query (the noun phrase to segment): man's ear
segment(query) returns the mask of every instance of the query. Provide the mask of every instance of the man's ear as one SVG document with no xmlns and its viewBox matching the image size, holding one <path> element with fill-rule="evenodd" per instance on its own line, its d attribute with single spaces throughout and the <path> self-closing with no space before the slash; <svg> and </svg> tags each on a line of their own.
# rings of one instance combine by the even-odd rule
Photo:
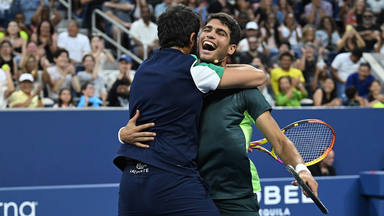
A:
<svg viewBox="0 0 384 216">
<path fill-rule="evenodd" d="M 229 46 L 227 50 L 227 55 L 229 55 L 229 56 L 234 54 L 236 50 L 237 46 L 238 45 L 233 44 L 229 45 Z"/>
<path fill-rule="evenodd" d="M 190 42 L 189 47 L 191 48 L 195 45 L 197 38 L 197 36 L 195 32 L 192 32 L 190 36 L 190 40 L 189 44 Z"/>
</svg>

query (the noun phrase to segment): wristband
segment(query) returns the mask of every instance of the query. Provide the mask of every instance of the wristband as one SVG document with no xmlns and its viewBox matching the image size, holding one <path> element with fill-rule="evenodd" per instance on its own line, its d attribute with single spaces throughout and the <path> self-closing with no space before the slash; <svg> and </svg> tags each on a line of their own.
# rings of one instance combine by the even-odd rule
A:
<svg viewBox="0 0 384 216">
<path fill-rule="evenodd" d="M 119 129 L 118 134 L 118 139 L 121 144 L 126 144 L 121 140 L 120 136 L 121 130 L 125 127 L 123 127 Z"/>
<path fill-rule="evenodd" d="M 309 171 L 307 172 L 311 173 L 309 169 L 303 164 L 297 164 L 295 170 L 298 174 L 299 173 L 304 170 Z"/>
</svg>

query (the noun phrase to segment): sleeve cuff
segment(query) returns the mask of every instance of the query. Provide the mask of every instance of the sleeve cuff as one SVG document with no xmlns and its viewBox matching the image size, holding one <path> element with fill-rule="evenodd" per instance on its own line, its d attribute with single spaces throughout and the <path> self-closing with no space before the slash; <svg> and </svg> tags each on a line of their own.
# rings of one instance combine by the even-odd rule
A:
<svg viewBox="0 0 384 216">
<path fill-rule="evenodd" d="M 121 144 L 126 144 L 121 140 L 120 136 L 121 130 L 125 127 L 123 127 L 119 129 L 118 134 L 118 139 Z"/>
</svg>

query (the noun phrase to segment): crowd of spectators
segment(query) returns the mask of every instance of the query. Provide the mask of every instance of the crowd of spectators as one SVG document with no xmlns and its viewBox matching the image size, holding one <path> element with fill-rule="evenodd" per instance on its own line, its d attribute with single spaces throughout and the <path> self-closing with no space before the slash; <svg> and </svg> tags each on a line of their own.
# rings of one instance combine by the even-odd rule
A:
<svg viewBox="0 0 384 216">
<path fill-rule="evenodd" d="M 141 58 L 149 56 L 158 46 L 156 18 L 170 6 L 178 4 L 184 4 L 199 13 L 203 23 L 211 13 L 224 12 L 233 16 L 242 27 L 242 38 L 235 54 L 230 58 L 228 63 L 250 64 L 269 73 L 269 82 L 259 88 L 271 104 L 278 106 L 353 106 L 384 107 L 384 96 L 382 92 L 382 84 L 371 74 L 372 68 L 362 57 L 364 52 L 384 54 L 384 1 L 368 0 L 180 0 L 72 0 L 74 19 L 66 24 L 64 31 L 59 32 L 58 25 L 66 19 L 64 10 L 56 0 L 6 0 L 0 2 L 0 109 L 22 107 L 28 108 L 41 107 L 98 107 L 109 106 L 128 107 L 129 88 L 138 64 L 127 55 L 117 56 L 114 48 L 104 41 L 101 36 L 92 34 L 91 25 L 91 17 L 93 9 L 101 9 L 113 20 L 129 30 L 130 34 L 120 33 L 114 23 L 97 19 L 97 25 L 113 38 L 122 37 L 122 45 Z M 119 66 L 114 70 L 105 70 L 105 64 L 114 63 Z"/>
</svg>

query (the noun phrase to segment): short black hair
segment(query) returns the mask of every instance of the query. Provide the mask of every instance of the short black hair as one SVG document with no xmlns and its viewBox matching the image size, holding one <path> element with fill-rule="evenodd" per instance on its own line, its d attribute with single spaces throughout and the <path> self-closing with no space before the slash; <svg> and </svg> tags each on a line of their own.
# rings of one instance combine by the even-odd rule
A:
<svg viewBox="0 0 384 216">
<path fill-rule="evenodd" d="M 197 14 L 191 9 L 182 5 L 178 5 L 176 6 L 170 7 L 162 14 L 160 16 L 157 23 L 158 27 L 158 36 L 161 49 L 162 48 L 167 48 L 175 46 L 180 48 L 187 47 L 190 42 L 190 36 L 192 33 L 196 33 L 195 40 L 197 39 L 197 35 L 199 31 L 201 23 L 199 15 Z"/>
<path fill-rule="evenodd" d="M 65 49 L 59 48 L 61 49 L 57 49 L 53 56 L 54 58 L 58 58 L 62 53 L 66 53 L 68 57 L 69 60 L 69 52 Z"/>
<path fill-rule="evenodd" d="M 369 63 L 365 62 L 362 63 L 358 66 L 361 67 L 368 67 L 370 71 L 371 69 L 371 65 Z"/>
<path fill-rule="evenodd" d="M 354 98 L 356 93 L 357 93 L 357 90 L 355 86 L 350 86 L 345 89 L 345 93 L 348 99 L 352 99 Z"/>
<path fill-rule="evenodd" d="M 221 21 L 220 22 L 229 28 L 230 32 L 230 44 L 234 44 L 236 45 L 239 43 L 240 39 L 241 30 L 240 26 L 236 20 L 231 16 L 225 13 L 221 12 L 219 13 L 215 13 L 210 15 L 207 20 L 206 24 L 213 19 L 217 19 Z"/>
<path fill-rule="evenodd" d="M 86 81 L 85 84 L 84 82 L 82 86 L 81 84 L 81 91 L 87 90 L 85 89 L 89 86 L 87 85 L 93 85 L 94 87 L 94 83 L 91 81 Z"/>
<path fill-rule="evenodd" d="M 359 48 L 356 48 L 352 50 L 351 54 L 356 57 L 360 59 L 362 57 L 363 51 L 363 50 Z"/>
<path fill-rule="evenodd" d="M 291 49 L 291 45 L 288 41 L 284 40 L 282 40 L 281 42 L 280 40 L 279 49 L 283 44 L 284 46 L 284 44 L 288 46 L 289 49 Z"/>
<path fill-rule="evenodd" d="M 285 56 L 289 56 L 293 62 L 294 58 L 294 56 L 289 52 L 284 52 L 280 54 L 279 59 L 280 60 Z"/>
</svg>

